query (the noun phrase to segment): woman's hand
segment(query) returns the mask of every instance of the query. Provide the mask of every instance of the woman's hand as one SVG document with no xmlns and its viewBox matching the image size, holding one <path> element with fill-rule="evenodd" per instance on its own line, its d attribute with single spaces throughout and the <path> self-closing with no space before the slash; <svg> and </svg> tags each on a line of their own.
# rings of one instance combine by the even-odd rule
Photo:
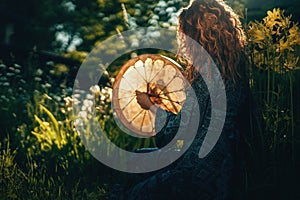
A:
<svg viewBox="0 0 300 200">
<path fill-rule="evenodd" d="M 149 95 L 147 93 L 141 92 L 137 90 L 136 91 L 136 95 L 137 101 L 142 108 L 146 110 L 149 110 L 154 104 L 150 99 Z"/>
</svg>

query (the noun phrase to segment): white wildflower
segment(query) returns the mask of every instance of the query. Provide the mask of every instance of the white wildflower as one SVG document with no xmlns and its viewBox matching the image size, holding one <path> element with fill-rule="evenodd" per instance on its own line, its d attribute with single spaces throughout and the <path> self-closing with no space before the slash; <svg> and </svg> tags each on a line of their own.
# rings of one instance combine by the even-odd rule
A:
<svg viewBox="0 0 300 200">
<path fill-rule="evenodd" d="M 39 70 L 38 68 L 36 72 L 35 75 L 40 76 L 44 73 L 43 72 L 39 67 Z"/>
<path fill-rule="evenodd" d="M 95 95 L 89 94 L 87 94 L 86 97 L 87 99 L 92 100 L 94 99 Z"/>
<path fill-rule="evenodd" d="M 74 123 L 76 127 L 77 126 L 83 126 L 83 120 L 81 119 L 76 119 Z"/>
<path fill-rule="evenodd" d="M 39 77 L 35 77 L 34 80 L 38 82 L 40 82 L 42 79 Z"/>
<path fill-rule="evenodd" d="M 53 86 L 51 84 L 47 83 L 45 85 L 46 88 L 51 88 Z"/>
<path fill-rule="evenodd" d="M 161 0 L 160 2 L 159 0 L 159 4 L 158 2 L 157 7 L 167 7 L 167 3 L 166 2 Z"/>
<path fill-rule="evenodd" d="M 176 8 L 174 7 L 168 7 L 166 10 L 167 13 L 172 13 L 176 12 Z"/>
<path fill-rule="evenodd" d="M 14 64 L 14 67 L 18 69 L 21 69 L 22 67 L 20 65 L 16 64 Z"/>
<path fill-rule="evenodd" d="M 88 115 L 86 111 L 80 111 L 79 113 L 79 117 L 81 117 L 81 119 L 87 120 Z"/>
<path fill-rule="evenodd" d="M 88 108 L 93 106 L 93 101 L 86 99 L 83 101 L 83 105 Z"/>
</svg>

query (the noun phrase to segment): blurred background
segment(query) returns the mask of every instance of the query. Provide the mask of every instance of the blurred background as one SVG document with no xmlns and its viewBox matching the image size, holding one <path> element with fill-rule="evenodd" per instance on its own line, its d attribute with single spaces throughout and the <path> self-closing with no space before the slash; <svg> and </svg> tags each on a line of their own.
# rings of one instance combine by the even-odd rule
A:
<svg viewBox="0 0 300 200">
<path fill-rule="evenodd" d="M 188 0 L 42 0 L 0 0 L 0 164 L 0 199 L 107 199 L 110 191 L 111 185 L 115 183 L 134 184 L 137 180 L 130 180 L 126 174 L 113 170 L 95 160 L 83 146 L 74 125 L 78 122 L 78 116 L 73 116 L 72 105 L 76 103 L 76 97 L 72 96 L 72 89 L 78 68 L 92 49 L 110 36 L 141 27 L 161 27 L 171 30 L 176 30 L 177 22 L 177 15 L 181 8 L 188 5 Z M 228 4 L 239 14 L 248 39 L 247 53 L 250 63 L 247 67 L 249 74 L 249 82 L 255 99 L 262 113 L 265 126 L 258 129 L 253 126 L 252 134 L 244 137 L 247 156 L 244 192 L 248 199 L 300 199 L 299 186 L 300 168 L 300 91 L 299 56 L 300 34 L 298 22 L 300 18 L 300 2 L 295 0 L 271 0 L 267 1 L 253 0 L 227 0 Z M 97 116 L 96 123 L 100 123 L 108 137 L 121 147 L 130 150 L 142 147 L 156 147 L 153 138 L 135 139 L 125 134 L 115 126 L 110 106 L 113 77 L 118 71 L 121 65 L 133 55 L 129 54 L 116 61 L 104 74 L 99 83 L 91 88 L 92 96 L 88 96 L 81 113 L 87 115 L 91 107 L 96 108 Z M 114 54 L 124 46 L 107 46 L 107 54 Z M 252 116 L 251 120 L 254 124 L 258 118 Z M 156 37 L 152 34 L 144 37 Z"/>
<path fill-rule="evenodd" d="M 168 22 L 170 13 L 176 13 L 182 6 L 186 6 L 189 1 L 185 0 L 163 1 L 149 1 L 125 0 L 121 1 L 91 0 L 84 1 L 78 0 L 46 0 L 42 2 L 33 0 L 25 2 L 18 0 L 11 1 L 5 0 L 1 0 L 0 8 L 1 20 L 0 38 L 2 54 L 8 53 L 8 50 L 23 52 L 35 50 L 40 51 L 48 51 L 58 53 L 63 53 L 76 50 L 79 51 L 90 51 L 97 41 L 101 41 L 111 35 L 116 34 L 116 29 L 123 31 L 129 28 L 124 19 L 122 3 L 126 8 L 127 12 L 139 26 L 146 26 Z M 295 0 L 283 1 L 285 0 L 271 0 L 267 1 L 251 0 L 242 0 L 238 1 L 230 0 L 227 2 L 240 11 L 238 12 L 245 12 L 241 9 L 247 8 L 247 20 L 260 19 L 265 16 L 267 10 L 279 7 L 285 10 L 287 14 L 293 14 L 293 19 L 297 21 L 300 16 L 299 1 Z"/>
</svg>

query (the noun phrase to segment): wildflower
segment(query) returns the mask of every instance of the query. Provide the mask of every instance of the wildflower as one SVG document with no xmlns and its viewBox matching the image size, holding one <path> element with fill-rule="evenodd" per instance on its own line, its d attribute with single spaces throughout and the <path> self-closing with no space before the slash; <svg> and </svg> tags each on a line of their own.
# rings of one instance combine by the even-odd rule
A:
<svg viewBox="0 0 300 200">
<path fill-rule="evenodd" d="M 292 16 L 291 15 L 287 17 L 284 17 L 284 19 L 282 19 L 282 27 L 285 29 L 290 27 L 291 21 Z"/>
<path fill-rule="evenodd" d="M 282 26 L 282 19 L 280 9 L 278 9 L 274 8 L 273 11 L 267 11 L 267 18 L 266 16 L 263 20 L 266 26 L 267 27 L 271 30 L 272 30 L 274 26 L 280 26 L 278 27 Z M 273 34 L 277 32 L 272 31 Z"/>
<path fill-rule="evenodd" d="M 164 1 L 159 1 L 159 4 L 158 2 L 157 7 L 161 7 L 164 8 L 168 6 L 166 2 Z"/>
<path fill-rule="evenodd" d="M 40 82 L 42 79 L 39 77 L 35 77 L 34 80 L 38 82 Z"/>
<path fill-rule="evenodd" d="M 54 95 L 54 99 L 59 102 L 63 99 L 59 96 L 57 95 L 56 95 Z"/>
<path fill-rule="evenodd" d="M 263 20 L 263 22 L 254 21 L 249 23 L 249 27 L 248 31 L 249 37 L 249 43 L 252 43 L 253 45 L 252 59 L 256 66 L 264 70 L 271 69 L 275 72 L 281 74 L 287 71 L 294 70 L 298 69 L 297 65 L 298 63 L 298 58 L 296 58 L 292 52 L 293 52 L 296 46 L 300 44 L 300 33 L 298 23 L 293 23 L 291 20 L 291 16 L 284 16 L 284 11 L 282 11 L 278 8 L 274 8 L 272 11 L 268 11 L 266 16 Z"/>
<path fill-rule="evenodd" d="M 53 86 L 51 84 L 47 83 L 45 85 L 46 88 L 51 88 Z"/>
<path fill-rule="evenodd" d="M 100 106 L 97 106 L 96 109 L 98 112 L 99 110 L 102 114 L 103 112 L 100 111 L 103 111 L 103 108 L 100 104 Z"/>
<path fill-rule="evenodd" d="M 18 69 L 21 69 L 21 66 L 17 64 L 14 64 L 14 67 Z"/>
<path fill-rule="evenodd" d="M 293 25 L 289 30 L 288 40 L 290 41 L 292 45 L 300 45 L 300 31 L 298 26 L 297 25 L 299 24 L 293 24 Z"/>
<path fill-rule="evenodd" d="M 74 98 L 73 99 L 73 105 L 78 105 L 80 102 L 78 99 Z"/>
<path fill-rule="evenodd" d="M 83 101 L 83 105 L 88 108 L 93 106 L 93 101 L 86 99 Z"/>
<path fill-rule="evenodd" d="M 178 18 L 174 13 L 168 21 L 170 24 L 174 25 L 178 25 Z"/>
<path fill-rule="evenodd" d="M 167 13 L 172 13 L 176 12 L 176 8 L 174 7 L 168 7 L 166 10 Z"/>
<path fill-rule="evenodd" d="M 295 57 L 290 54 L 287 58 L 284 63 L 285 70 L 287 71 L 299 69 L 299 67 L 297 67 L 298 61 L 299 61 L 299 57 Z"/>
<path fill-rule="evenodd" d="M 71 107 L 67 107 L 67 111 L 70 112 L 74 109 Z"/>
<path fill-rule="evenodd" d="M 296 37 L 294 36 L 299 36 L 299 29 L 297 25 L 298 24 L 294 24 L 289 30 L 289 32 L 290 36 Z"/>
<path fill-rule="evenodd" d="M 87 99 L 92 100 L 94 99 L 94 95 L 88 94 L 86 96 Z"/>
<path fill-rule="evenodd" d="M 283 136 L 286 140 L 287 136 L 285 133 Z"/>
<path fill-rule="evenodd" d="M 0 81 L 7 81 L 8 80 L 7 77 L 3 76 L 1 78 L 0 76 Z"/>
<path fill-rule="evenodd" d="M 113 83 L 114 83 L 115 79 L 116 78 L 110 78 L 110 82 Z"/>
<path fill-rule="evenodd" d="M 6 65 L 2 64 L 0 64 L 0 68 L 6 68 Z"/>
<path fill-rule="evenodd" d="M 49 100 L 53 100 L 52 99 L 48 94 L 44 94 L 43 97 Z"/>
<path fill-rule="evenodd" d="M 54 62 L 53 61 L 49 61 L 45 63 L 47 64 L 45 65 L 54 66 Z"/>
<path fill-rule="evenodd" d="M 62 88 L 66 88 L 66 86 L 65 82 L 61 83 L 59 86 Z"/>
<path fill-rule="evenodd" d="M 44 90 L 46 87 L 46 85 L 45 84 L 41 84 L 41 86 Z"/>
<path fill-rule="evenodd" d="M 267 17 L 271 18 L 272 19 L 281 19 L 281 15 L 280 10 L 279 8 L 274 8 L 273 11 L 267 11 Z"/>
<path fill-rule="evenodd" d="M 291 46 L 289 40 L 286 39 L 286 38 L 282 38 L 279 40 L 279 44 L 280 50 L 281 52 L 287 49 L 291 51 L 295 51 L 294 50 Z"/>
<path fill-rule="evenodd" d="M 86 111 L 80 111 L 79 113 L 79 117 L 80 117 L 85 120 L 87 120 L 87 117 L 88 115 Z"/>
<path fill-rule="evenodd" d="M 36 73 L 35 74 L 35 75 L 40 76 L 44 73 L 43 72 L 41 69 L 37 69 Z"/>
<path fill-rule="evenodd" d="M 83 122 L 82 119 L 76 119 L 74 123 L 75 126 L 83 126 Z"/>
<path fill-rule="evenodd" d="M 42 124 L 43 126 L 48 127 L 50 126 L 50 123 L 45 121 L 43 121 Z"/>
<path fill-rule="evenodd" d="M 77 93 L 78 94 L 73 94 L 73 97 L 74 99 L 78 99 L 82 96 L 81 95 Z"/>
<path fill-rule="evenodd" d="M 259 29 L 259 27 L 254 24 L 252 24 L 250 25 L 250 29 L 249 31 L 251 35 L 251 41 L 255 43 L 261 43 L 265 40 L 266 36 L 265 32 L 263 30 Z M 258 24 L 259 26 L 261 25 L 259 24 Z"/>
<path fill-rule="evenodd" d="M 72 106 L 73 100 L 72 98 L 68 96 L 69 97 L 66 97 L 64 98 L 65 104 L 67 107 Z"/>
</svg>

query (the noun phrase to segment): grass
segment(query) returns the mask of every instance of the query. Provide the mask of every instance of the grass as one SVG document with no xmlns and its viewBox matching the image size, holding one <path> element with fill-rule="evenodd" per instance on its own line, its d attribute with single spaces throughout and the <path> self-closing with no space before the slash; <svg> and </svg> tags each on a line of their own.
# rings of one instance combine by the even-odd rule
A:
<svg viewBox="0 0 300 200">
<path fill-rule="evenodd" d="M 69 67 L 55 62 L 40 63 L 36 57 L 31 57 L 25 65 L 0 63 L 0 98 L 1 110 L 0 123 L 1 127 L 0 144 L 0 199 L 107 199 L 110 186 L 114 183 L 130 183 L 125 174 L 113 170 L 94 159 L 83 145 L 74 124 L 79 123 L 78 116 L 73 115 L 72 105 L 76 103 L 76 98 L 71 98 L 73 74 L 69 72 Z M 274 198 L 279 199 L 297 199 L 297 179 L 300 173 L 296 170 L 299 166 L 298 154 L 300 137 L 296 126 L 300 116 L 296 112 L 299 108 L 300 99 L 296 89 L 300 87 L 296 81 L 300 77 L 297 70 L 298 62 L 286 62 L 296 60 L 298 45 L 291 46 L 295 51 L 287 48 L 279 54 L 273 47 L 280 44 L 280 38 L 288 35 L 291 26 L 280 29 L 283 33 L 276 36 L 265 37 L 265 40 L 254 40 L 258 30 L 267 30 L 262 22 L 252 22 L 247 25 L 247 32 L 250 39 L 248 49 L 251 63 L 249 67 L 251 88 L 257 102 L 261 109 L 265 126 L 260 129 L 253 127 L 253 134 L 246 138 L 248 150 L 247 159 L 246 184 L 245 189 L 249 198 L 262 199 Z M 122 132 L 115 126 L 112 116 L 110 105 L 110 93 L 111 81 L 107 85 L 93 86 L 92 93 L 80 109 L 82 114 L 87 114 L 92 107 L 96 107 L 97 115 L 97 121 L 103 128 L 107 136 L 122 148 L 130 150 L 142 147 L 155 147 L 153 140 L 135 140 Z M 252 123 L 257 122 L 258 118 L 252 117 Z"/>
</svg>

